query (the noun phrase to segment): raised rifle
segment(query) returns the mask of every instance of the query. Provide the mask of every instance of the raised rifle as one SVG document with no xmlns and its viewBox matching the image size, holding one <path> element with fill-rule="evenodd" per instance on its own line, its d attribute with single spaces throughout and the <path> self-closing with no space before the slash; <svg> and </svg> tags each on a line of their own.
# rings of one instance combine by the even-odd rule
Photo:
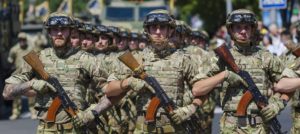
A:
<svg viewBox="0 0 300 134">
<path fill-rule="evenodd" d="M 246 117 L 246 111 L 248 106 L 252 100 L 256 103 L 257 107 L 261 109 L 267 106 L 268 104 L 268 99 L 264 96 L 261 93 L 255 84 L 253 80 L 248 72 L 240 69 L 236 63 L 232 55 L 226 45 L 223 43 L 224 44 L 219 44 L 214 50 L 215 52 L 227 65 L 229 67 L 244 80 L 247 84 L 247 86 L 243 85 L 246 90 L 239 103 L 237 109 L 236 116 L 238 117 L 238 121 L 239 123 L 243 123 L 244 122 L 243 117 Z M 276 134 L 282 134 L 280 122 L 278 121 L 276 117 L 275 117 L 268 121 L 268 122 L 271 133 Z"/>
<path fill-rule="evenodd" d="M 151 122 L 155 121 L 155 117 L 158 107 L 161 106 L 168 112 L 172 112 L 172 111 L 177 108 L 173 101 L 169 98 L 159 83 L 154 77 L 150 76 L 145 72 L 141 66 L 130 52 L 127 52 L 117 58 L 122 62 L 133 71 L 135 71 L 133 72 L 139 76 L 137 77 L 143 80 L 148 84 L 155 90 L 155 94 L 156 96 L 152 98 L 150 104 L 148 106 L 152 108 L 148 108 L 145 119 L 146 119 L 146 122 Z M 187 120 L 181 123 L 181 124 L 184 129 L 185 129 L 187 133 L 192 134 L 196 133 L 197 128 L 195 124 L 191 120 Z"/>
</svg>

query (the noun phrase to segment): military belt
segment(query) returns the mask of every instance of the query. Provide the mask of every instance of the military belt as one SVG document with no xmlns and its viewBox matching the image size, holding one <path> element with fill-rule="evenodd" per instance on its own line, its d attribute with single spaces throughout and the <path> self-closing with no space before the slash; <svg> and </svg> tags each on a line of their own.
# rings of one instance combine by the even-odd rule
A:
<svg viewBox="0 0 300 134">
<path fill-rule="evenodd" d="M 137 130 L 141 130 L 145 132 L 162 133 L 174 133 L 175 131 L 175 129 L 170 122 L 166 123 L 167 122 L 162 123 L 162 121 L 157 121 L 157 119 L 155 123 L 145 123 L 145 119 L 144 116 L 138 116 L 137 120 L 136 127 Z"/>
<path fill-rule="evenodd" d="M 230 114 L 226 113 L 224 114 L 225 118 L 225 122 L 229 123 L 236 124 L 240 127 L 246 127 L 247 125 L 254 126 L 259 125 L 263 123 L 263 119 L 259 116 L 256 114 L 247 115 L 244 117 L 239 117 L 232 115 L 234 114 L 228 113 Z"/>
<path fill-rule="evenodd" d="M 64 130 L 68 130 L 73 128 L 73 126 L 72 122 L 63 123 L 61 124 L 51 122 L 47 122 L 49 123 L 42 121 L 44 120 L 40 120 L 39 125 L 40 126 L 41 126 L 45 129 L 58 130 L 56 131 Z"/>
</svg>

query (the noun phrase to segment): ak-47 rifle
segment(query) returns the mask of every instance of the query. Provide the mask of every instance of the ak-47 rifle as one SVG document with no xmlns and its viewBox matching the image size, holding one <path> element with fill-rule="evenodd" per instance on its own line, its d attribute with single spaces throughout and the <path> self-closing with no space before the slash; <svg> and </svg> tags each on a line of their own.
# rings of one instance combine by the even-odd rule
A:
<svg viewBox="0 0 300 134">
<path fill-rule="evenodd" d="M 266 97 L 261 94 L 261 93 L 255 84 L 253 80 L 248 72 L 240 69 L 236 63 L 232 55 L 225 44 L 224 43 L 217 46 L 214 50 L 215 52 L 227 65 L 229 67 L 244 80 L 247 84 L 247 86 L 243 85 L 246 90 L 246 91 L 243 96 L 238 105 L 236 116 L 240 118 L 238 118 L 238 122 L 242 123 L 244 121 L 242 117 L 246 117 L 246 110 L 251 100 L 252 102 L 253 99 L 257 106 L 261 109 L 267 106 L 268 105 L 268 101 Z M 278 121 L 276 117 L 274 117 L 268 122 L 271 133 L 276 134 L 282 134 L 280 122 Z"/>
<path fill-rule="evenodd" d="M 57 90 L 56 94 L 51 97 L 53 97 L 53 101 L 49 108 L 48 109 L 47 118 L 46 116 L 46 121 L 50 122 L 54 122 L 58 110 L 62 105 L 62 107 L 71 117 L 75 117 L 76 116 L 76 112 L 78 109 L 76 105 L 74 104 L 66 93 L 62 86 L 58 80 L 58 79 L 54 77 L 49 75 L 44 69 L 43 63 L 42 63 L 37 55 L 33 50 L 23 57 L 23 58 L 42 79 L 46 81 L 50 84 Z M 99 118 L 95 118 L 95 122 L 99 125 L 102 124 Z"/>
<path fill-rule="evenodd" d="M 145 119 L 146 119 L 146 122 L 153 122 L 155 119 L 153 115 L 156 115 L 157 110 L 159 106 L 162 106 L 166 111 L 171 112 L 175 109 L 176 109 L 176 107 L 172 100 L 170 99 L 162 88 L 159 83 L 154 77 L 150 76 L 147 74 L 146 73 L 137 61 L 130 52 L 127 52 L 117 58 L 122 62 L 133 71 L 134 71 L 134 73 L 138 75 L 139 78 L 143 80 L 152 87 L 155 91 L 156 97 L 153 97 L 149 105 L 150 108 L 150 106 L 154 107 L 150 109 L 148 108 Z M 189 120 L 187 120 L 181 123 L 183 127 L 184 129 L 185 127 L 186 132 L 190 134 L 194 134 L 196 132 L 197 128 L 195 124 Z"/>
</svg>

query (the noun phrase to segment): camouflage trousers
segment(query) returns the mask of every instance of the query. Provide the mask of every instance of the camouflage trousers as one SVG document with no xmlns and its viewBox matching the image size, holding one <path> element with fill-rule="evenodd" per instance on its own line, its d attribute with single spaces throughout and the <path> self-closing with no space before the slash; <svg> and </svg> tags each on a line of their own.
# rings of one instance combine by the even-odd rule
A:
<svg viewBox="0 0 300 134">
<path fill-rule="evenodd" d="M 71 122 L 62 124 L 48 123 L 46 123 L 42 121 L 40 121 L 38 125 L 37 132 L 37 134 L 79 134 L 83 133 L 77 130 L 78 131 L 76 131 L 73 126 Z"/>
<path fill-rule="evenodd" d="M 136 129 L 134 130 L 134 134 L 169 134 L 184 134 L 186 133 L 183 127 L 182 127 L 178 125 L 174 126 L 176 125 L 171 124 L 169 120 L 165 115 L 161 115 L 160 119 L 156 119 L 155 123 L 145 123 L 145 119 L 144 116 L 138 116 L 136 124 Z"/>
<path fill-rule="evenodd" d="M 220 121 L 220 133 L 223 134 L 267 134 L 269 133 L 267 127 L 263 122 L 261 118 L 262 117 L 256 116 L 250 119 L 253 120 L 255 119 L 256 124 L 250 124 L 250 120 L 247 119 L 249 118 L 244 118 L 245 120 L 245 124 L 242 125 L 237 123 L 238 118 L 234 116 L 224 113 Z"/>
<path fill-rule="evenodd" d="M 293 107 L 292 105 L 292 125 L 291 132 L 289 133 L 294 134 L 299 134 L 300 132 L 300 107 Z"/>
</svg>

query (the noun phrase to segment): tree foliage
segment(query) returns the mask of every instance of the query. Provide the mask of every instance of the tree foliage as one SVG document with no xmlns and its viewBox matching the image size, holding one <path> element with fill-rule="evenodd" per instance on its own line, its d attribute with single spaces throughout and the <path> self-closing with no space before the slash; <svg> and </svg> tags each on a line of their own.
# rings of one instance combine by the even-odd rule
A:
<svg viewBox="0 0 300 134">
<path fill-rule="evenodd" d="M 200 18 L 204 21 L 203 28 L 209 32 L 210 33 L 214 33 L 220 26 L 225 24 L 226 18 L 226 0 L 191 0 L 179 1 L 180 0 L 176 1 L 176 5 L 178 6 L 179 11 L 180 19 L 187 21 L 189 24 L 189 20 L 192 15 L 194 15 L 199 14 Z M 232 0 L 232 2 L 233 10 L 241 8 L 245 8 L 249 9 L 253 11 L 259 16 L 259 13 L 258 0 L 253 1 L 245 0 Z"/>
</svg>

